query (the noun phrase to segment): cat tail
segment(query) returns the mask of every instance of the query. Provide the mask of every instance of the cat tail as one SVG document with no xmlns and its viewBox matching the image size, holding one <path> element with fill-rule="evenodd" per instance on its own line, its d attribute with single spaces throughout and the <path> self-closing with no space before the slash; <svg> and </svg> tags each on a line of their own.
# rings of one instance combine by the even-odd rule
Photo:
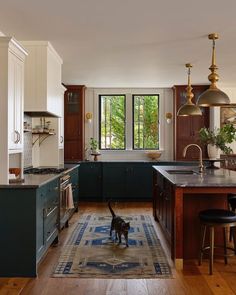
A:
<svg viewBox="0 0 236 295">
<path fill-rule="evenodd" d="M 112 208 L 111 207 L 111 200 L 108 201 L 108 206 L 110 211 L 113 218 L 116 216 Z"/>
</svg>

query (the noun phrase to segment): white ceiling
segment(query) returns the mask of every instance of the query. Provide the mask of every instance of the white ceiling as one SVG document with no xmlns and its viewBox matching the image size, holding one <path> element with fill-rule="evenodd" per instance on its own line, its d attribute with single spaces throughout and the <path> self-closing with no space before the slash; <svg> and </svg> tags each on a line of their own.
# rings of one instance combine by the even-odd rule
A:
<svg viewBox="0 0 236 295">
<path fill-rule="evenodd" d="M 13 36 L 19 40 L 49 40 L 62 58 L 64 62 L 62 79 L 65 84 L 84 84 L 89 87 L 168 87 L 174 84 L 186 84 L 187 74 L 185 66 L 186 61 L 193 63 L 192 76 L 192 84 L 207 83 L 208 69 L 210 65 L 212 43 L 208 40 L 207 35 L 213 32 L 219 33 L 220 38 L 216 43 L 216 59 L 219 71 L 221 85 L 230 86 L 236 86 L 236 0 L 223 0 L 180 0 L 176 1 L 170 0 L 49 0 L 0 0 L 0 30 L 6 35 Z"/>
</svg>

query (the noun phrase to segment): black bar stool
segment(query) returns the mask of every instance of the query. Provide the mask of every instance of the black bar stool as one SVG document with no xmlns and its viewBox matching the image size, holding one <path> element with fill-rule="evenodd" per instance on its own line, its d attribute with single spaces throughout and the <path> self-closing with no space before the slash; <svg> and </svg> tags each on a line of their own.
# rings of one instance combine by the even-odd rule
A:
<svg viewBox="0 0 236 295">
<path fill-rule="evenodd" d="M 199 254 L 199 266 L 202 262 L 202 258 L 204 251 L 209 249 L 209 272 L 211 276 L 213 273 L 213 268 L 214 248 L 223 247 L 221 246 L 214 246 L 214 227 L 223 227 L 224 243 L 224 260 L 227 265 L 227 256 L 233 256 L 236 252 L 236 228 L 235 230 L 236 222 L 236 214 L 230 210 L 218 209 L 210 209 L 199 212 L 199 216 L 201 227 L 200 249 Z M 230 247 L 227 247 L 227 228 L 229 227 L 233 229 L 234 248 Z M 205 246 L 205 242 L 206 230 L 208 226 L 210 233 L 210 245 Z M 227 254 L 227 249 L 234 251 L 234 254 Z"/>
<path fill-rule="evenodd" d="M 234 194 L 228 194 L 228 200 L 229 210 L 234 211 L 236 214 L 236 195 Z M 232 241 L 233 233 L 232 228 L 230 228 L 230 241 Z"/>
</svg>

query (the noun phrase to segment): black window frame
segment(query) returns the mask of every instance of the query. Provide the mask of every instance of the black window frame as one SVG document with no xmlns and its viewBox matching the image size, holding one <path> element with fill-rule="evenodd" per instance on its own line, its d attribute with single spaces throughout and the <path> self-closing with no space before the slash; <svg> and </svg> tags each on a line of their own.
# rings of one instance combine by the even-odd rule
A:
<svg viewBox="0 0 236 295">
<path fill-rule="evenodd" d="M 100 94 L 98 95 L 99 99 L 99 149 L 105 151 L 121 151 L 126 150 L 126 94 Z M 106 148 L 102 148 L 101 145 L 101 97 L 105 97 L 103 96 L 124 96 L 124 148 L 118 149 Z"/>
<path fill-rule="evenodd" d="M 141 150 L 145 151 L 148 150 L 160 150 L 160 94 L 156 93 L 157 94 L 132 94 L 132 150 L 136 151 Z M 158 141 L 159 143 L 158 148 L 135 148 L 134 145 L 134 98 L 137 96 L 158 96 Z"/>
</svg>

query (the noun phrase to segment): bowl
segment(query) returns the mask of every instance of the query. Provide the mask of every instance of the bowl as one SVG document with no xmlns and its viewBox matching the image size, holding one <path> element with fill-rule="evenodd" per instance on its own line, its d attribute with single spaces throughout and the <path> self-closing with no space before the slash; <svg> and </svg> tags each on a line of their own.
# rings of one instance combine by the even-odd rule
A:
<svg viewBox="0 0 236 295">
<path fill-rule="evenodd" d="M 152 160 L 158 160 L 161 156 L 162 152 L 160 151 L 150 151 L 146 152 L 147 157 Z"/>
</svg>

